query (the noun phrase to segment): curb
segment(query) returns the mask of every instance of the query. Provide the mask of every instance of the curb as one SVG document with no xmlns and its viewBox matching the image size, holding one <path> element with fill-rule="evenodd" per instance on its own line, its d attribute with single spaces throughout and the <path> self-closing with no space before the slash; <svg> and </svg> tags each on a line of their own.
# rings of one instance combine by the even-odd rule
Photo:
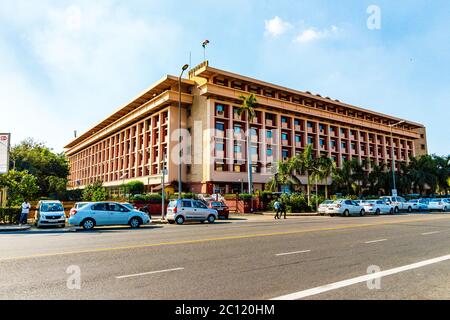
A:
<svg viewBox="0 0 450 320">
<path fill-rule="evenodd" d="M 4 232 L 21 231 L 25 231 L 31 229 L 31 226 L 20 227 L 18 226 L 13 226 L 9 227 L 0 227 L 0 232 Z"/>
</svg>

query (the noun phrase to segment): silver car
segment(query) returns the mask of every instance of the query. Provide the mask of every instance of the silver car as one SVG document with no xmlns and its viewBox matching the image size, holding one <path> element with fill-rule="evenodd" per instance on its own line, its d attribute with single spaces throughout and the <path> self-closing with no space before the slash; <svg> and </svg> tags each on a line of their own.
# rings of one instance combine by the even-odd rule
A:
<svg viewBox="0 0 450 320">
<path fill-rule="evenodd" d="M 44 201 L 39 201 L 37 208 L 35 224 L 37 228 L 44 226 L 54 226 L 65 227 L 66 223 L 66 217 L 65 213 L 64 208 L 61 202 L 56 200 L 48 200 Z"/>
<path fill-rule="evenodd" d="M 329 205 L 327 211 L 330 216 L 337 215 L 344 216 L 349 217 L 347 216 L 357 215 L 364 216 L 366 212 L 363 206 L 359 205 L 359 204 L 352 200 L 338 200 L 333 202 L 333 204 Z"/>
<path fill-rule="evenodd" d="M 437 198 L 433 199 L 430 199 L 429 203 L 428 204 L 428 208 L 430 211 L 434 210 L 438 210 L 444 212 L 446 212 L 450 210 L 450 202 L 446 199 L 442 199 Z"/>
<path fill-rule="evenodd" d="M 178 224 L 182 224 L 186 221 L 198 221 L 202 223 L 206 222 L 213 223 L 219 218 L 217 210 L 208 208 L 203 202 L 196 200 L 186 199 L 170 200 L 167 210 L 166 218 L 168 222 L 172 224 L 176 222 Z"/>
</svg>

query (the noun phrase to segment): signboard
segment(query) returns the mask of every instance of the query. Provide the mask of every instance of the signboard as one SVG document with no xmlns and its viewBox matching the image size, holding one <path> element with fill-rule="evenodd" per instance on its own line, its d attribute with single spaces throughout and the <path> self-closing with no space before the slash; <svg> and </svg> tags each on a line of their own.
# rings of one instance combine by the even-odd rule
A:
<svg viewBox="0 0 450 320">
<path fill-rule="evenodd" d="M 5 174 L 8 172 L 9 168 L 9 159 L 10 139 L 10 134 L 4 134 L 0 133 L 0 174 Z"/>
<path fill-rule="evenodd" d="M 392 195 L 393 197 L 397 197 L 398 196 L 397 191 L 397 189 L 392 189 Z"/>
</svg>

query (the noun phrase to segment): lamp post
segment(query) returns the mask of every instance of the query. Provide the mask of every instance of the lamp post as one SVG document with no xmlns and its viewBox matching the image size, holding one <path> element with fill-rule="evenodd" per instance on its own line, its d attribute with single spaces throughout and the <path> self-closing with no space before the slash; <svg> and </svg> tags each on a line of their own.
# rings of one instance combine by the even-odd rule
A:
<svg viewBox="0 0 450 320">
<path fill-rule="evenodd" d="M 162 200 L 161 215 L 161 219 L 164 220 L 165 220 L 165 177 L 167 172 L 166 165 L 166 158 L 164 158 L 163 161 L 162 180 L 161 186 L 162 188 Z"/>
<path fill-rule="evenodd" d="M 244 190 L 243 192 L 244 188 L 243 183 L 243 179 L 238 179 L 238 183 L 239 181 L 241 185 L 241 194 L 243 194 Z"/>
<path fill-rule="evenodd" d="M 396 186 L 395 171 L 395 161 L 394 152 L 393 133 L 393 127 L 394 127 L 401 124 L 405 122 L 404 120 L 390 125 L 389 124 L 390 129 L 391 147 L 392 168 L 393 186 L 393 190 L 397 191 L 396 190 Z M 391 195 L 394 196 L 394 194 Z"/>
<path fill-rule="evenodd" d="M 181 144 L 182 140 L 181 129 L 181 82 L 184 71 L 188 69 L 189 66 L 190 65 L 186 64 L 182 67 L 182 71 L 179 77 L 179 95 L 178 114 L 178 118 L 179 146 L 179 153 L 178 174 L 178 199 L 181 199 L 182 181 L 182 149 Z"/>
</svg>

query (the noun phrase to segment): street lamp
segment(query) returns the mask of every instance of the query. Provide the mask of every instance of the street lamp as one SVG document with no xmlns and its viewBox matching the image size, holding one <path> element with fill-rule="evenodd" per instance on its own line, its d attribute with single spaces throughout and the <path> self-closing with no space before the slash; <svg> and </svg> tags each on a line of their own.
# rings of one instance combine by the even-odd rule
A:
<svg viewBox="0 0 450 320">
<path fill-rule="evenodd" d="M 402 121 L 389 125 L 390 129 L 391 147 L 392 168 L 393 186 L 393 190 L 397 191 L 396 190 L 396 186 L 395 171 L 395 161 L 394 152 L 393 133 L 393 127 L 397 126 L 405 122 L 403 119 Z M 392 196 L 394 196 L 393 192 L 392 191 Z"/>
<path fill-rule="evenodd" d="M 182 139 L 181 130 L 181 82 L 183 73 L 190 67 L 188 66 L 190 65 L 186 64 L 182 67 L 182 71 L 179 77 L 179 91 L 178 118 L 179 146 L 179 154 L 178 175 L 178 199 L 181 199 L 182 179 L 182 152 L 181 143 Z"/>
<path fill-rule="evenodd" d="M 165 220 L 165 177 L 167 173 L 166 164 L 166 157 L 164 157 L 163 160 L 162 179 L 162 185 L 161 183 L 162 191 L 162 202 L 161 215 L 161 219 L 164 220 Z"/>
<path fill-rule="evenodd" d="M 243 189 L 244 191 L 243 180 L 244 179 L 238 179 L 238 183 L 239 181 L 241 185 L 241 194 L 245 193 L 244 192 Z"/>
</svg>

